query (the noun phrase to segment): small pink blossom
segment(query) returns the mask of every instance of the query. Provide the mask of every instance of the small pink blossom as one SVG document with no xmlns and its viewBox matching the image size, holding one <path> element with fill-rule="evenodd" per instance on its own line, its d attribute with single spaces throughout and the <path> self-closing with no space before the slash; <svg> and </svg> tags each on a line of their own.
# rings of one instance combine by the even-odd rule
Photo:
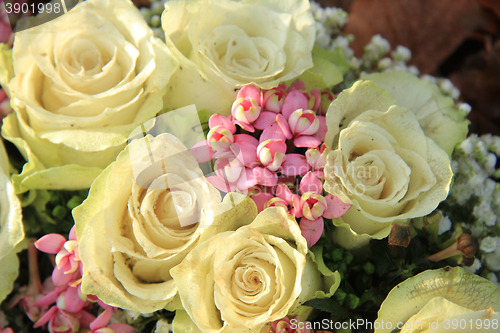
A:
<svg viewBox="0 0 500 333">
<path fill-rule="evenodd" d="M 48 323 L 47 327 L 50 333 L 74 333 L 79 332 L 80 326 L 80 320 L 76 314 L 72 314 L 66 311 L 60 309 L 56 306 L 52 306 L 35 324 L 33 327 L 36 328 L 40 327 Z"/>
<path fill-rule="evenodd" d="M 221 125 L 216 126 L 210 130 L 207 136 L 207 141 L 210 146 L 214 151 L 219 153 L 222 152 L 227 152 L 234 141 L 233 133 L 225 127 Z"/>
<path fill-rule="evenodd" d="M 294 142 L 295 146 L 300 147 L 316 147 L 322 142 L 313 136 L 319 130 L 320 126 L 320 122 L 317 118 L 313 111 L 309 110 L 298 109 L 292 112 L 288 120 L 289 127 L 291 132 L 295 136 Z"/>
<path fill-rule="evenodd" d="M 328 154 L 333 150 L 329 148 L 324 144 L 322 144 L 319 149 L 317 148 L 311 148 L 307 150 L 305 154 L 308 164 L 315 170 L 323 170 L 326 164 Z"/>
<path fill-rule="evenodd" d="M 282 319 L 275 321 L 271 323 L 271 327 L 274 333 L 312 333 L 310 329 L 306 328 L 301 329 L 299 326 L 303 327 L 306 325 L 297 325 L 296 324 L 297 328 L 292 328 L 292 325 L 289 318 L 287 317 L 282 318 Z M 294 319 L 297 320 L 297 318 Z"/>
<path fill-rule="evenodd" d="M 275 207 L 280 207 L 284 208 L 288 211 L 290 207 L 289 208 L 289 203 L 285 200 L 281 198 L 277 197 L 272 197 L 264 206 L 264 208 Z"/>
<path fill-rule="evenodd" d="M 259 116 L 261 111 L 260 102 L 261 98 L 259 89 L 252 85 L 248 85 L 239 90 L 237 98 L 233 104 L 231 112 L 234 123 L 238 125 L 244 129 L 250 132 L 254 132 L 255 130 L 252 124 Z"/>
<path fill-rule="evenodd" d="M 89 327 L 92 333 L 132 333 L 136 331 L 132 326 L 125 324 L 108 324 L 111 318 L 112 314 L 112 309 L 108 308 L 103 312 L 95 319 L 90 323 Z"/>
<path fill-rule="evenodd" d="M 68 241 L 62 236 L 58 234 L 49 234 L 44 236 L 37 241 L 35 245 L 40 251 L 56 255 L 55 261 L 56 265 L 52 274 L 52 278 L 55 285 L 59 286 L 75 282 L 81 278 L 81 273 L 83 270 L 83 266 L 79 258 L 78 249 L 78 245 L 75 227 L 73 226 L 70 232 Z"/>
<path fill-rule="evenodd" d="M 282 140 L 266 140 L 258 145 L 257 150 L 257 155 L 260 161 L 265 167 L 271 171 L 277 171 L 286 158 L 286 153 L 287 147 L 286 143 Z"/>
<path fill-rule="evenodd" d="M 276 113 L 280 113 L 287 95 L 286 88 L 286 84 L 281 84 L 277 87 L 269 90 L 264 90 L 262 96 L 262 111 L 268 111 Z"/>
<path fill-rule="evenodd" d="M 319 90 L 318 89 L 314 89 L 309 92 L 306 91 L 305 85 L 303 81 L 299 80 L 296 80 L 288 89 L 289 94 L 292 91 L 296 90 L 301 92 L 306 98 L 308 102 L 308 106 L 307 108 L 312 110 L 315 111 L 319 108 L 321 100 L 321 94 Z"/>
<path fill-rule="evenodd" d="M 311 192 L 307 192 L 301 196 L 300 207 L 300 215 L 309 220 L 315 220 L 322 216 L 326 210 L 327 206 L 327 201 L 322 195 Z"/>
</svg>

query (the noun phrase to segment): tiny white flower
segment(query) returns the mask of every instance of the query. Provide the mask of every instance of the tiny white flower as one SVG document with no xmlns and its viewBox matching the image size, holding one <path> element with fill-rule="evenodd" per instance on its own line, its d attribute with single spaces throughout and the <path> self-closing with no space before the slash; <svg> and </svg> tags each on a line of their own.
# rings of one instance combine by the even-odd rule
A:
<svg viewBox="0 0 500 333">
<path fill-rule="evenodd" d="M 412 65 L 408 67 L 408 71 L 414 75 L 418 76 L 420 73 L 419 69 L 416 66 Z"/>
<path fill-rule="evenodd" d="M 492 237 L 488 236 L 483 239 L 480 244 L 480 248 L 483 252 L 488 253 L 494 252 L 499 244 L 498 243 L 499 240 L 498 237 Z"/>
<path fill-rule="evenodd" d="M 425 74 L 421 76 L 422 77 L 420 78 L 433 83 L 437 83 L 437 78 L 431 75 Z"/>
<path fill-rule="evenodd" d="M 162 320 L 157 321 L 154 333 L 168 333 L 173 332 L 173 329 L 171 324 L 169 324 L 166 320 L 160 319 Z"/>
<path fill-rule="evenodd" d="M 388 68 L 392 66 L 392 59 L 388 58 L 389 57 L 384 57 L 378 62 L 378 66 L 380 69 L 384 69 Z"/>
<path fill-rule="evenodd" d="M 476 258 L 475 258 L 473 263 L 472 266 L 469 267 L 465 266 L 463 268 L 468 271 L 472 273 L 474 273 L 478 271 L 481 267 L 482 265 L 480 261 Z"/>
<path fill-rule="evenodd" d="M 392 57 L 393 55 L 394 60 L 399 61 L 403 61 L 405 62 L 410 60 L 412 55 L 411 51 L 407 47 L 400 45 L 398 45 L 395 51 L 392 52 Z"/>
<path fill-rule="evenodd" d="M 439 230 L 438 235 L 440 235 L 451 229 L 452 223 L 449 217 L 448 216 L 444 216 L 439 223 Z"/>
<path fill-rule="evenodd" d="M 467 115 L 471 112 L 472 108 L 468 103 L 458 103 L 458 107 L 460 111 Z"/>
<path fill-rule="evenodd" d="M 464 152 L 464 153 L 468 155 L 472 153 L 473 149 L 473 146 L 471 141 L 470 138 L 467 138 L 467 139 L 461 142 L 459 146 Z"/>
<path fill-rule="evenodd" d="M 498 254 L 494 253 L 489 253 L 484 256 L 486 265 L 490 270 L 495 271 L 500 271 L 500 257 Z"/>
</svg>

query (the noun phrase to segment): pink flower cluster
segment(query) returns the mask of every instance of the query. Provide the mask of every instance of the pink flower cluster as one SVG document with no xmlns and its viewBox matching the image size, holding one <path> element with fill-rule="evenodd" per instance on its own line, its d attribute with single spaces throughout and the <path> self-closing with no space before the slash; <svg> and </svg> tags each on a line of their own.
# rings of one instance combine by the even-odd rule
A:
<svg viewBox="0 0 500 333">
<path fill-rule="evenodd" d="M 311 247 L 319 240 L 324 228 L 324 218 L 337 218 L 344 214 L 350 206 L 332 195 L 322 196 L 322 181 L 327 154 L 332 151 L 323 144 L 327 130 L 325 113 L 329 104 L 335 96 L 329 91 L 321 92 L 317 89 L 307 92 L 302 81 L 297 81 L 289 87 L 284 84 L 269 90 L 261 90 L 252 85 L 244 86 L 238 93 L 232 108 L 231 116 L 212 115 L 209 121 L 208 139 L 198 143 L 191 150 L 200 163 L 214 160 L 215 175 L 209 176 L 208 181 L 220 190 L 226 192 L 238 192 L 250 195 L 257 205 L 260 211 L 271 206 L 281 206 L 300 221 L 300 225 L 303 235 Z"/>
<path fill-rule="evenodd" d="M 91 332 L 106 333 L 131 333 L 135 331 L 131 326 L 124 324 L 108 324 L 112 314 L 116 309 L 105 304 L 92 295 L 87 295 L 81 292 L 81 285 L 83 270 L 83 266 L 79 258 L 78 243 L 74 226 L 70 231 L 68 240 L 58 234 L 49 234 L 42 237 L 29 248 L 30 281 L 29 285 L 25 290 L 22 297 L 18 298 L 13 305 L 19 303 L 30 319 L 35 322 L 34 328 L 45 327 L 52 333 L 71 333 L 78 332 L 82 328 L 89 328 Z M 55 266 L 51 277 L 46 279 L 42 286 L 39 278 L 35 246 L 39 250 L 50 255 L 55 255 Z M 104 310 L 97 318 L 88 312 L 96 301 Z"/>
</svg>

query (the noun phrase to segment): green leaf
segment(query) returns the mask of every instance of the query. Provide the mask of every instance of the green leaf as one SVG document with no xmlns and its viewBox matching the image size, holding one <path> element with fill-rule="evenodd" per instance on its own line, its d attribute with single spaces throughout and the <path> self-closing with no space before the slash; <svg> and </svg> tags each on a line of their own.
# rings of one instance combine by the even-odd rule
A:
<svg viewBox="0 0 500 333">
<path fill-rule="evenodd" d="M 339 316 L 343 318 L 350 318 L 351 316 L 347 310 L 334 299 L 314 299 L 309 301 L 304 305 L 310 306 L 316 309 L 334 314 L 334 315 Z"/>
<path fill-rule="evenodd" d="M 344 76 L 348 72 L 351 67 L 349 63 L 346 59 L 341 48 L 338 48 L 333 51 L 327 50 L 315 45 L 313 49 L 313 56 L 319 57 L 329 61 L 335 65 Z"/>
</svg>

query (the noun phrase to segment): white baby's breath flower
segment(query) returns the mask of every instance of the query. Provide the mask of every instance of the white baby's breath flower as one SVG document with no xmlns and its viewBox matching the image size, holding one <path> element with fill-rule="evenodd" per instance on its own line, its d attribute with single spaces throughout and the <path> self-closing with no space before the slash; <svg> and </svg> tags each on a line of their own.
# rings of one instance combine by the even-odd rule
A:
<svg viewBox="0 0 500 333">
<path fill-rule="evenodd" d="M 458 103 L 459 111 L 460 109 L 463 113 L 467 115 L 471 112 L 472 108 L 468 103 Z"/>
<path fill-rule="evenodd" d="M 407 47 L 400 45 L 398 45 L 395 51 L 392 52 L 392 57 L 397 61 L 401 61 L 406 62 L 410 60 L 412 55 L 411 51 Z"/>
<path fill-rule="evenodd" d="M 499 238 L 497 237 L 492 237 L 488 236 L 483 239 L 480 244 L 480 249 L 486 253 L 490 253 L 495 251 L 497 247 L 498 245 L 499 247 L 498 241 L 499 243 Z"/>
<path fill-rule="evenodd" d="M 473 146 L 470 138 L 467 138 L 467 139 L 461 142 L 459 146 L 462 149 L 465 154 L 471 154 L 473 150 L 474 147 Z"/>
<path fill-rule="evenodd" d="M 475 258 L 473 264 L 470 266 L 464 266 L 463 268 L 468 271 L 472 273 L 476 273 L 482 266 L 481 261 L 479 259 Z"/>
<path fill-rule="evenodd" d="M 158 321 L 157 322 L 155 328 L 154 333 L 168 333 L 173 332 L 173 328 L 171 323 L 170 325 L 166 320 L 162 319 Z"/>
<path fill-rule="evenodd" d="M 439 228 L 438 235 L 440 235 L 451 229 L 452 223 L 449 217 L 448 216 L 444 216 L 439 223 Z"/>
</svg>

